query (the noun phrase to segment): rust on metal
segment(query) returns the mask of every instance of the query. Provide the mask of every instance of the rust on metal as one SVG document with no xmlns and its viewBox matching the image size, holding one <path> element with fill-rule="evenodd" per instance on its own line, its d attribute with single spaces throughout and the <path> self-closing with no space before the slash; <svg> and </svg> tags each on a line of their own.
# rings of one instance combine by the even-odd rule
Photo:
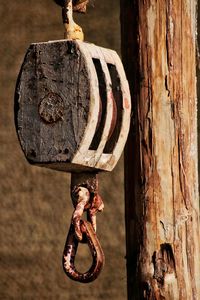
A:
<svg viewBox="0 0 200 300">
<path fill-rule="evenodd" d="M 73 280 L 85 283 L 95 280 L 98 276 L 104 264 L 104 260 L 105 260 L 103 251 L 96 235 L 96 213 L 103 210 L 104 206 L 102 199 L 98 193 L 98 182 L 97 175 L 92 173 L 84 173 L 76 174 L 72 173 L 71 187 L 71 191 L 72 201 L 75 209 L 72 215 L 71 226 L 67 238 L 64 250 L 63 257 L 63 267 L 66 274 Z M 92 265 L 88 271 L 84 273 L 81 273 L 76 270 L 74 263 L 77 250 L 79 242 L 87 243 L 90 249 L 93 259 Z M 87 221 L 82 220 L 83 212 L 87 212 Z"/>
<path fill-rule="evenodd" d="M 74 266 L 75 258 L 79 242 L 76 237 L 75 232 L 74 226 L 72 223 L 70 229 L 65 246 L 63 256 L 63 268 L 67 276 L 73 280 L 78 281 L 84 283 L 88 283 L 94 281 L 99 275 L 101 271 L 104 264 L 105 259 L 104 254 L 95 232 L 90 222 L 81 220 L 81 231 L 84 236 L 84 240 L 86 240 L 92 255 L 93 260 L 92 265 L 88 271 L 84 273 L 77 272 L 75 265 Z"/>
<path fill-rule="evenodd" d="M 73 200 L 73 204 L 75 208 L 75 209 L 72 216 L 72 224 L 74 225 L 75 233 L 77 240 L 80 241 L 82 240 L 82 232 L 80 226 L 81 218 L 84 212 L 84 211 L 87 207 L 90 200 L 90 194 L 87 188 L 83 187 L 79 187 L 74 191 L 73 196 L 74 194 L 73 199 L 77 199 L 75 200 Z"/>
<path fill-rule="evenodd" d="M 76 233 L 78 239 L 81 240 L 82 237 L 80 229 L 80 221 L 84 211 L 88 212 L 87 213 L 87 219 L 92 225 L 95 232 L 96 230 L 96 213 L 102 211 L 104 207 L 103 201 L 101 197 L 98 193 L 98 181 L 97 174 L 91 173 L 72 173 L 71 182 L 71 195 L 73 204 L 75 208 L 72 218 L 72 223 L 74 224 Z"/>
</svg>

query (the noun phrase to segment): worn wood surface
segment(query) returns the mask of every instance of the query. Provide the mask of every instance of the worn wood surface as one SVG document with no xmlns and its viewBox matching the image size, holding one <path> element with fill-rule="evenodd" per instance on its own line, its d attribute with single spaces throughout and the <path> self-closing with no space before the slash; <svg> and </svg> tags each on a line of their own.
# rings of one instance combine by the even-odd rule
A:
<svg viewBox="0 0 200 300">
<path fill-rule="evenodd" d="M 40 43 L 31 45 L 27 52 L 18 80 L 15 97 L 16 123 L 18 135 L 25 155 L 31 163 L 48 164 L 51 168 L 51 164 L 55 163 L 71 161 L 81 142 L 87 123 L 90 99 L 90 84 L 84 59 L 75 42 L 61 42 Z M 69 165 L 65 164 L 66 168 Z"/>
<path fill-rule="evenodd" d="M 115 51 L 79 41 L 63 40 L 51 42 L 32 44 L 28 50 L 18 78 L 15 96 L 15 104 L 16 126 L 20 142 L 26 157 L 31 163 L 63 171 L 76 171 L 112 170 L 118 161 L 123 150 L 129 130 L 131 103 L 128 83 L 120 59 Z"/>
<path fill-rule="evenodd" d="M 84 53 L 88 67 L 88 72 L 90 73 L 91 93 L 91 111 L 89 115 L 87 127 L 81 144 L 79 150 L 72 161 L 76 163 L 85 161 L 86 165 L 91 167 L 95 166 L 96 169 L 111 171 L 114 168 L 120 157 L 124 148 L 129 130 L 130 122 L 131 104 L 130 93 L 128 84 L 122 63 L 118 55 L 115 51 L 90 44 L 77 41 L 81 51 Z M 96 108 L 100 106 L 99 112 L 100 112 L 99 124 L 97 124 L 97 130 L 95 134 L 94 122 L 97 121 L 98 116 Z M 97 84 L 96 81 L 99 81 L 98 89 L 96 88 Z M 116 117 L 116 121 L 112 122 Z M 97 78 L 94 77 L 95 73 Z"/>
<path fill-rule="evenodd" d="M 196 65 L 195 58 L 196 36 L 196 1 L 181 0 L 155 1 L 135 1 L 121 0 L 122 42 L 122 54 L 131 88 L 133 108 L 132 125 L 125 154 L 126 210 L 127 253 L 128 289 L 129 299 L 146 299 L 189 300 L 200 299 L 200 252 L 199 201 L 197 164 L 197 122 L 196 91 Z"/>
</svg>

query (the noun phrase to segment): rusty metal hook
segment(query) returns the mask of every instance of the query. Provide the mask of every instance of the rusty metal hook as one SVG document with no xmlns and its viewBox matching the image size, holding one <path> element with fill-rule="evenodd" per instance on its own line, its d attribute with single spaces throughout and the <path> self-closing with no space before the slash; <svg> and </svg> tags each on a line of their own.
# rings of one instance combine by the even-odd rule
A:
<svg viewBox="0 0 200 300">
<path fill-rule="evenodd" d="M 79 242 L 76 237 L 75 233 L 75 229 L 73 224 L 71 224 L 64 249 L 63 256 L 63 268 L 67 276 L 73 280 L 78 281 L 82 283 L 88 283 L 94 281 L 99 275 L 101 271 L 104 264 L 105 259 L 104 254 L 95 232 L 90 222 L 82 220 L 81 219 L 80 224 L 81 231 L 83 235 L 84 241 L 86 241 L 88 245 L 92 255 L 93 261 L 92 265 L 88 271 L 84 273 L 81 273 L 76 270 L 75 264 L 75 258 Z"/>
</svg>

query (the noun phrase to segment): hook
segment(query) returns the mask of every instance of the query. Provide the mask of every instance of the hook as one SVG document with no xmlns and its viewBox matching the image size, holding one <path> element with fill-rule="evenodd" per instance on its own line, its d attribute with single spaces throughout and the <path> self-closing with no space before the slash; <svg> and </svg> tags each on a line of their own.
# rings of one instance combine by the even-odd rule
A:
<svg viewBox="0 0 200 300">
<path fill-rule="evenodd" d="M 94 281 L 99 275 L 101 271 L 104 264 L 105 259 L 104 254 L 95 232 L 90 222 L 82 220 L 80 222 L 80 226 L 84 239 L 87 243 L 91 252 L 93 258 L 93 262 L 91 267 L 87 272 L 83 273 L 78 272 L 74 264 L 79 241 L 77 239 L 75 235 L 75 231 L 73 223 L 71 224 L 64 250 L 63 257 L 63 268 L 67 276 L 73 280 L 78 281 L 82 283 L 88 283 Z"/>
</svg>

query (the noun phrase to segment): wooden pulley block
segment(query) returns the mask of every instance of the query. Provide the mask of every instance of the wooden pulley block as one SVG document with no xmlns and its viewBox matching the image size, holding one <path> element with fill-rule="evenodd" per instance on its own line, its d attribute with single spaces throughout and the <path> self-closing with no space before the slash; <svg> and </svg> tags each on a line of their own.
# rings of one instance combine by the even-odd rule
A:
<svg viewBox="0 0 200 300">
<path fill-rule="evenodd" d="M 129 130 L 131 105 L 129 87 L 120 58 L 115 51 L 107 49 L 77 40 L 63 40 L 57 41 L 31 44 L 27 52 L 18 78 L 15 95 L 15 119 L 19 140 L 24 153 L 30 163 L 63 171 L 74 172 L 105 170 L 109 171 L 114 168 L 123 150 Z"/>
</svg>

